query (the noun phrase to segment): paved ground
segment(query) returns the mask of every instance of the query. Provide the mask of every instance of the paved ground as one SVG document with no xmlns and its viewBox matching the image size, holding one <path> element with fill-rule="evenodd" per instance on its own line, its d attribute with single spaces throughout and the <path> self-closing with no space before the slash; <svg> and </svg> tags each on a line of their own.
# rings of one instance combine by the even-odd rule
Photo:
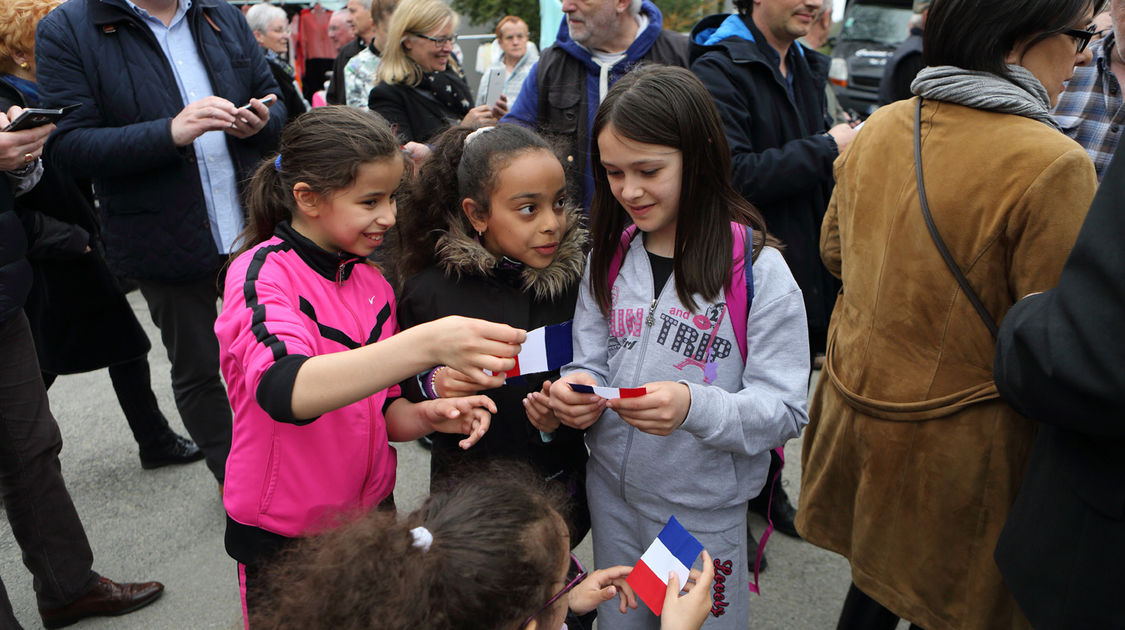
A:
<svg viewBox="0 0 1125 630">
<path fill-rule="evenodd" d="M 65 477 L 95 552 L 95 569 L 115 580 L 160 580 L 166 584 L 166 594 L 154 605 L 125 617 L 85 621 L 76 628 L 167 630 L 216 628 L 230 630 L 240 627 L 240 611 L 234 562 L 222 550 L 223 512 L 216 484 L 201 463 L 146 472 L 140 469 L 136 448 L 113 395 L 105 370 L 89 374 L 61 377 L 51 390 L 52 408 L 63 430 L 64 448 L 61 458 Z M 771 568 L 762 576 L 762 595 L 753 600 L 752 629 L 833 629 L 849 581 L 847 565 L 840 557 L 776 533 L 766 549 Z M 40 627 L 29 575 L 23 566 L 6 520 L 0 518 L 0 570 L 19 620 L 28 629 Z M 400 445 L 399 482 L 395 494 L 400 506 L 408 510 L 418 506 L 428 484 L 427 454 L 414 443 Z M 168 364 L 138 293 L 130 298 L 156 347 L 150 354 L 154 386 L 163 410 L 178 430 L 182 429 L 172 401 L 168 379 Z M 798 491 L 800 441 L 788 445 L 784 484 L 796 501 Z M 588 542 L 580 554 L 587 561 L 590 554 Z M 763 524 L 758 520 L 754 530 L 760 533 Z"/>
</svg>

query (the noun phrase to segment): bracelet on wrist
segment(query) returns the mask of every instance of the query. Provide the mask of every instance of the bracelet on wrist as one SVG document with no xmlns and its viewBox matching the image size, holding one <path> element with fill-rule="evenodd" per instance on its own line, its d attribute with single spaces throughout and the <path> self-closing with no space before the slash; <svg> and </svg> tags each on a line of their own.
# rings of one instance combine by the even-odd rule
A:
<svg viewBox="0 0 1125 630">
<path fill-rule="evenodd" d="M 440 398 L 436 389 L 436 381 L 438 373 L 446 366 L 440 366 L 435 368 L 430 372 L 429 377 L 426 381 L 424 387 L 424 392 L 428 398 L 432 400 Z"/>
</svg>

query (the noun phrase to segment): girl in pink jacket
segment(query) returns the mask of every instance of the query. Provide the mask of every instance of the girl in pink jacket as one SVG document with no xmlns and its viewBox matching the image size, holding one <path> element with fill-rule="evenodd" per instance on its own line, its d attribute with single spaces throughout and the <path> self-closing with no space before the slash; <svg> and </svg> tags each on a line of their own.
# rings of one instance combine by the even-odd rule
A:
<svg viewBox="0 0 1125 630">
<path fill-rule="evenodd" d="M 398 397 L 397 381 L 437 365 L 456 365 L 487 388 L 501 385 L 504 370 L 511 369 L 526 333 L 504 325 L 458 317 L 443 318 L 396 335 L 394 295 L 379 269 L 366 261 L 396 220 L 395 194 L 406 163 L 390 128 L 376 115 L 343 107 L 327 107 L 303 115 L 284 130 L 279 156 L 257 168 L 247 200 L 250 216 L 241 251 L 228 267 L 222 313 L 214 326 L 221 348 L 221 366 L 234 412 L 234 426 L 223 500 L 227 512 L 226 549 L 238 561 L 244 616 L 266 586 L 257 579 L 261 569 L 290 539 L 312 535 L 381 505 L 391 506 L 397 456 L 387 440 L 408 441 L 435 431 L 467 434 L 461 448 L 470 448 L 488 428 L 494 402 L 480 395 L 412 403 Z"/>
</svg>

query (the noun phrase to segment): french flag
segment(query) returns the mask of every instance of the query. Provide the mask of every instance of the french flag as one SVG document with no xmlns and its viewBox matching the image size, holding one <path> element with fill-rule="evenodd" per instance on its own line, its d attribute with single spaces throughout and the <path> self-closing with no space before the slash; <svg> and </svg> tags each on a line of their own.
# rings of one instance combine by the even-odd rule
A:
<svg viewBox="0 0 1125 630">
<path fill-rule="evenodd" d="M 635 566 L 627 578 L 627 582 L 656 616 L 661 614 L 668 584 L 668 574 L 675 570 L 681 589 L 687 582 L 691 568 L 704 546 L 688 532 L 672 515 L 668 522 Z"/>
<path fill-rule="evenodd" d="M 572 361 L 573 353 L 571 332 L 572 322 L 568 321 L 560 324 L 542 327 L 528 332 L 526 340 L 522 345 L 520 353 L 516 357 L 516 366 L 505 373 L 506 379 L 523 375 L 540 373 L 558 369 Z"/>
</svg>

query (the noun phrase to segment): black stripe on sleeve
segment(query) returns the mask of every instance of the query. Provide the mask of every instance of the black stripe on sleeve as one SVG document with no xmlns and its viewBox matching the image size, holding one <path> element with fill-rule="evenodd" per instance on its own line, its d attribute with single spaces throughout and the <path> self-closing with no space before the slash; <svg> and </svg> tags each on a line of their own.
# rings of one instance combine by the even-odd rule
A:
<svg viewBox="0 0 1125 630">
<path fill-rule="evenodd" d="M 252 260 L 247 269 L 243 289 L 246 306 L 251 309 L 252 314 L 251 329 L 257 341 L 265 345 L 272 351 L 274 360 L 277 361 L 286 355 L 287 351 L 284 343 L 268 330 L 265 324 L 266 317 L 264 305 L 259 303 L 256 284 L 267 257 L 274 252 L 287 251 L 291 248 L 289 244 L 283 242 L 275 245 L 263 247 L 256 251 Z"/>
</svg>

